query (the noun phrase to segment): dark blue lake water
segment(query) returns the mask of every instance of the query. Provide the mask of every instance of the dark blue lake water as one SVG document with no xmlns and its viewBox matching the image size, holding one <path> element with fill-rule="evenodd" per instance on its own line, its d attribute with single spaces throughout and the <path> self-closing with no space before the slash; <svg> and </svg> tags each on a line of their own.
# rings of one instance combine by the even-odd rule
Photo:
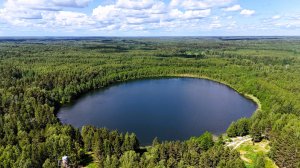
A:
<svg viewBox="0 0 300 168">
<path fill-rule="evenodd" d="M 257 107 L 255 103 L 245 98 L 230 88 L 222 84 L 205 79 L 187 78 L 172 78 L 168 79 L 150 79 L 133 81 L 116 85 L 84 95 L 72 104 L 67 106 L 62 107 L 59 111 L 58 116 L 62 123 L 70 124 L 78 128 L 84 125 L 93 125 L 97 127 L 105 127 L 111 129 L 116 129 L 121 132 L 132 132 L 136 133 L 141 144 L 146 145 L 151 143 L 153 138 L 157 137 L 161 140 L 185 140 L 192 136 L 200 136 L 204 131 L 209 131 L 215 134 L 220 134 L 226 131 L 231 122 L 243 117 L 250 117 Z"/>
</svg>

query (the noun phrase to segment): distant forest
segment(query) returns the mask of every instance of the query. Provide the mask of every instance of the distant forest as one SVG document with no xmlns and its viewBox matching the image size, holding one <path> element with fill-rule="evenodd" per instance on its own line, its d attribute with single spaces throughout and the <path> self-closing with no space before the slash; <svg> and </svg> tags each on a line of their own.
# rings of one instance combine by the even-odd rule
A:
<svg viewBox="0 0 300 168">
<path fill-rule="evenodd" d="M 121 167 L 126 168 L 135 167 L 176 167 L 233 168 L 246 167 L 238 152 L 224 146 L 223 138 L 214 139 L 211 133 L 207 132 L 199 137 L 193 137 L 185 141 L 166 141 L 162 142 L 154 138 L 152 145 L 145 147 L 139 145 L 138 137 L 133 133 L 121 133 L 115 130 L 85 126 L 80 130 L 68 125 L 62 125 L 56 116 L 59 107 L 74 100 L 84 93 L 116 83 L 141 78 L 179 76 L 193 76 L 210 78 L 227 84 L 241 93 L 253 95 L 258 98 L 262 107 L 248 119 L 243 118 L 231 124 L 227 131 L 229 137 L 251 135 L 254 141 L 265 139 L 270 140 L 271 149 L 269 156 L 279 167 L 294 168 L 300 167 L 300 39 L 284 37 L 278 38 L 261 38 L 257 37 L 241 38 L 201 38 L 193 37 L 177 38 L 173 37 L 165 38 L 93 38 L 55 38 L 49 39 L 45 38 L 31 39 L 21 38 L 0 39 L 0 167 L 6 168 L 35 167 L 57 167 L 58 161 L 65 155 L 69 156 L 71 165 L 75 167 L 86 164 L 89 153 L 93 153 L 97 161 L 97 167 Z M 258 162 L 257 167 L 262 163 Z"/>
</svg>

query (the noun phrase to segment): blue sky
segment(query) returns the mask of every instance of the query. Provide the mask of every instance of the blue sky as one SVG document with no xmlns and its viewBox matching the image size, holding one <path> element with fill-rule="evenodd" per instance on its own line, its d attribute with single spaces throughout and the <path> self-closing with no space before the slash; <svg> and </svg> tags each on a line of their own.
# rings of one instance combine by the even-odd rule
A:
<svg viewBox="0 0 300 168">
<path fill-rule="evenodd" d="M 232 36 L 247 35 L 251 36 L 266 35 L 300 35 L 300 0 L 0 0 L 0 36 Z"/>
</svg>

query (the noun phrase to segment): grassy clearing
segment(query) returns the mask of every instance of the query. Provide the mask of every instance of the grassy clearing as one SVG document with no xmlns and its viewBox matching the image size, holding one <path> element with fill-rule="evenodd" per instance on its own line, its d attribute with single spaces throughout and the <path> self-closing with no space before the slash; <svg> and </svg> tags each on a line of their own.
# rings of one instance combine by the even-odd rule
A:
<svg viewBox="0 0 300 168">
<path fill-rule="evenodd" d="M 248 141 L 240 145 L 237 149 L 240 152 L 242 160 L 244 160 L 247 168 L 254 168 L 254 162 L 259 154 L 263 154 L 265 157 L 266 168 L 278 168 L 276 165 L 267 155 L 270 149 L 269 142 L 270 141 L 264 140 L 258 143 L 253 143 L 252 141 Z"/>
</svg>

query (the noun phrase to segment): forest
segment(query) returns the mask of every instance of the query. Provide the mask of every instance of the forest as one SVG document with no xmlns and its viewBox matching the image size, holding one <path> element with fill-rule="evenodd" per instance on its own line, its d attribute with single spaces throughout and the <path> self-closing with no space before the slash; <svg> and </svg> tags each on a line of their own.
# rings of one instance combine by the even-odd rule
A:
<svg viewBox="0 0 300 168">
<path fill-rule="evenodd" d="M 168 167 L 241 168 L 245 166 L 238 152 L 225 146 L 223 137 L 215 138 L 209 131 L 198 137 L 192 137 L 185 141 L 161 141 L 155 137 L 151 146 L 140 146 L 138 138 L 134 133 L 124 133 L 104 128 L 96 128 L 88 125 L 79 130 L 70 125 L 63 125 L 56 116 L 58 109 L 63 105 L 73 101 L 82 94 L 117 83 L 137 79 L 159 77 L 186 76 L 192 77 L 207 78 L 227 84 L 242 94 L 255 96 L 260 101 L 260 106 L 251 118 L 243 118 L 231 124 L 226 132 L 227 136 L 232 137 L 250 135 L 256 143 L 264 139 L 269 140 L 271 148 L 268 155 L 279 167 L 292 168 L 300 167 L 300 38 L 283 37 L 277 38 L 239 38 L 233 39 L 219 38 L 189 37 L 141 38 L 97 37 L 93 38 L 70 38 L 50 39 L 44 38 L 0 39 L 0 167 L 6 168 L 57 167 L 58 160 L 65 155 L 69 155 L 71 167 L 85 166 L 89 152 L 97 158 L 97 167 L 120 167 L 124 168 L 139 167 Z M 257 162 L 256 167 L 264 167 L 263 160 Z"/>
</svg>

